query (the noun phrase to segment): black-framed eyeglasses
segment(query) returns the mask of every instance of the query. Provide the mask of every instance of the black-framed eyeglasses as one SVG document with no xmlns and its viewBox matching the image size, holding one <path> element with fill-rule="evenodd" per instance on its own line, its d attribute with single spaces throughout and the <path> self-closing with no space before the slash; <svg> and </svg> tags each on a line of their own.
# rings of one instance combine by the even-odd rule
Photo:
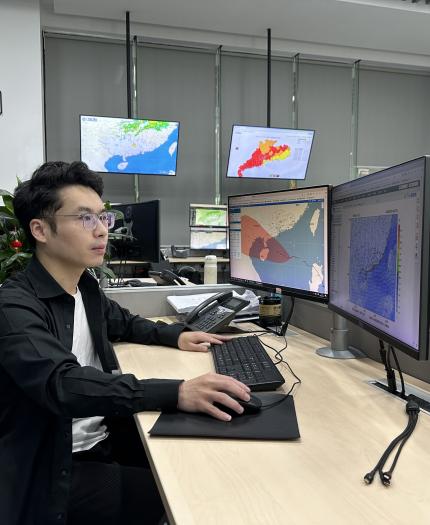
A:
<svg viewBox="0 0 430 525">
<path fill-rule="evenodd" d="M 97 226 L 99 221 L 106 227 L 110 230 L 114 226 L 116 218 L 115 213 L 111 211 L 104 211 L 100 213 L 95 213 L 87 212 L 76 214 L 56 214 L 51 217 L 55 217 L 57 216 L 64 217 L 77 217 L 82 220 L 83 228 L 91 231 L 95 230 Z M 46 216 L 41 218 L 48 218 Z"/>
</svg>

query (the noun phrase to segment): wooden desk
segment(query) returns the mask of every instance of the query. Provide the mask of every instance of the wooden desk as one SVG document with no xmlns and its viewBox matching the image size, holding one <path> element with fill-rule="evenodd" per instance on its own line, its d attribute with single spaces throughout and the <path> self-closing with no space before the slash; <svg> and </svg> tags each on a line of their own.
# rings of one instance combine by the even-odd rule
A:
<svg viewBox="0 0 430 525">
<path fill-rule="evenodd" d="M 384 488 L 377 477 L 370 486 L 364 484 L 363 475 L 372 469 L 391 440 L 405 428 L 407 421 L 404 402 L 366 384 L 367 379 L 384 377 L 382 366 L 368 359 L 356 360 L 334 360 L 316 356 L 315 348 L 327 345 L 326 341 L 295 328 L 300 335 L 289 339 L 285 357 L 303 382 L 294 395 L 301 439 L 295 442 L 261 442 L 255 441 L 185 438 L 151 438 L 147 433 L 159 415 L 153 411 L 137 415 L 138 426 L 160 490 L 171 524 L 272 525 L 376 525 L 428 525 L 430 518 L 430 417 L 422 413 L 414 433 L 403 449 L 390 488 Z M 141 378 L 191 378 L 214 369 L 210 354 L 190 353 L 163 347 L 118 344 L 116 352 L 122 372 L 132 372 Z M 428 389 L 428 385 L 408 377 L 408 382 Z M 294 379 L 284 370 L 288 389 Z M 274 336 L 263 336 L 268 339 L 276 340 Z"/>
</svg>

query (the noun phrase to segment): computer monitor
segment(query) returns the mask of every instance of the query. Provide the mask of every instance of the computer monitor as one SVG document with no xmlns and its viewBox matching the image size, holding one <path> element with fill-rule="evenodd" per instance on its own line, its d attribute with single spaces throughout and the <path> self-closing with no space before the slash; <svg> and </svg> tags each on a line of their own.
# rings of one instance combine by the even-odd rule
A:
<svg viewBox="0 0 430 525">
<path fill-rule="evenodd" d="M 80 115 L 80 137 L 81 159 L 93 170 L 99 172 L 122 174 L 157 175 L 170 176 L 176 175 L 179 129 L 179 123 L 160 120 L 131 119 L 110 117 Z"/>
<path fill-rule="evenodd" d="M 227 173 L 227 178 L 283 179 L 305 179 L 307 170 L 315 131 L 309 130 L 233 125 Z"/>
<path fill-rule="evenodd" d="M 228 250 L 228 239 L 227 228 L 210 228 L 190 227 L 190 249 L 197 250 Z"/>
<path fill-rule="evenodd" d="M 227 205 L 198 204 L 190 204 L 190 227 L 202 227 L 206 228 L 211 227 L 227 227 L 228 224 L 227 219 Z"/>
<path fill-rule="evenodd" d="M 190 237 L 190 248 L 194 250 L 224 250 L 228 249 L 228 230 L 227 205 L 203 204 L 197 204 L 191 203 L 189 211 Z"/>
<path fill-rule="evenodd" d="M 330 258 L 330 308 L 395 347 L 418 359 L 426 359 L 428 354 L 429 311 L 429 246 L 430 232 L 429 157 L 422 157 L 340 185 L 333 188 L 332 195 Z"/>
<path fill-rule="evenodd" d="M 291 190 L 231 196 L 228 199 L 230 242 L 230 281 L 236 284 L 323 302 L 328 301 L 328 262 L 329 186 L 317 186 Z"/>
<path fill-rule="evenodd" d="M 113 231 L 127 235 L 133 238 L 132 240 L 121 239 L 109 241 L 112 245 L 112 258 L 150 262 L 160 262 L 160 212 L 159 199 L 150 201 L 130 204 L 112 205 L 113 209 L 122 211 L 125 219 L 116 221 Z"/>
</svg>

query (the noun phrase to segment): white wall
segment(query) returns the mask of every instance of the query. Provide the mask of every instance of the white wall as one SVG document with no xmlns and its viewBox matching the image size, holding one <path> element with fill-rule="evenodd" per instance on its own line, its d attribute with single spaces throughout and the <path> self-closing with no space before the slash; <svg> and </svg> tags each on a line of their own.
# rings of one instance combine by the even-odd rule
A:
<svg viewBox="0 0 430 525">
<path fill-rule="evenodd" d="M 0 117 L 0 188 L 12 191 L 16 185 L 16 177 L 23 179 L 29 178 L 33 170 L 43 162 L 44 154 L 42 87 L 42 66 L 40 12 L 39 0 L 2 0 L 0 4 L 0 87 L 3 103 L 3 113 Z"/>
</svg>

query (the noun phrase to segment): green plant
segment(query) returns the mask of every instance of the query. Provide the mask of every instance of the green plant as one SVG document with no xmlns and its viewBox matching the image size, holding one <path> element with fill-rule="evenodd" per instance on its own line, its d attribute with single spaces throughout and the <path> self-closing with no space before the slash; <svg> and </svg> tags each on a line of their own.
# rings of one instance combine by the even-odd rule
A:
<svg viewBox="0 0 430 525">
<path fill-rule="evenodd" d="M 15 215 L 13 205 L 13 195 L 6 190 L 0 190 L 0 196 L 3 200 L 3 204 L 0 208 L 0 284 L 15 273 L 24 269 L 33 255 L 33 251 Z M 101 268 L 92 269 L 95 276 L 113 279 L 116 277 L 113 271 L 104 264 Z M 123 219 L 123 215 L 121 211 L 112 209 L 110 202 L 108 200 L 105 204 L 105 208 L 114 211 L 118 219 Z M 109 233 L 109 238 L 119 239 L 127 236 L 119 234 Z M 108 264 L 109 261 L 109 251 L 108 249 L 105 259 Z"/>
<path fill-rule="evenodd" d="M 5 190 L 0 190 L 0 195 L 3 200 L 3 204 L 0 208 L 0 283 L 16 272 L 25 268 L 29 260 L 32 256 L 32 251 L 24 233 L 15 216 L 13 205 L 13 195 Z"/>
</svg>

